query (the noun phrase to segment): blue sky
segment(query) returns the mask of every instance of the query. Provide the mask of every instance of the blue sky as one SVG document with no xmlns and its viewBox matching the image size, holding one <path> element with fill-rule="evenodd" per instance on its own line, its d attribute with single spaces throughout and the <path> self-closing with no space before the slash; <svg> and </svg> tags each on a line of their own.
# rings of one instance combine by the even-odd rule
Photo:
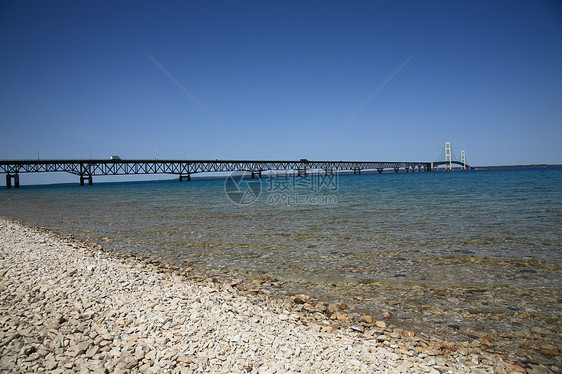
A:
<svg viewBox="0 0 562 374">
<path fill-rule="evenodd" d="M 128 2 L 68 1 L 0 1 L 0 159 L 59 158 L 106 158 L 115 153 L 123 158 L 198 159 L 303 159 L 407 161 L 436 161 L 446 141 L 451 141 L 456 155 L 465 148 L 468 162 L 474 165 L 545 163 L 562 163 L 562 4 L 558 1 L 509 1 L 246 1 Z"/>
</svg>

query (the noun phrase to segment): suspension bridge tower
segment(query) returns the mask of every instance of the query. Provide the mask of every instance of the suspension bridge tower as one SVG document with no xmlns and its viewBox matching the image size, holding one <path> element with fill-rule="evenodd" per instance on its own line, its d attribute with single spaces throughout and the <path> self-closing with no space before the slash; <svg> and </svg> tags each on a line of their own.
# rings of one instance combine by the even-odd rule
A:
<svg viewBox="0 0 562 374">
<path fill-rule="evenodd" d="M 445 169 L 452 170 L 452 159 L 451 142 L 445 142 L 445 161 L 448 162 L 448 166 L 446 163 L 445 168 Z"/>
<path fill-rule="evenodd" d="M 461 150 L 461 154 L 460 158 L 461 156 L 462 169 L 465 170 L 466 168 L 466 161 L 465 150 Z"/>
</svg>

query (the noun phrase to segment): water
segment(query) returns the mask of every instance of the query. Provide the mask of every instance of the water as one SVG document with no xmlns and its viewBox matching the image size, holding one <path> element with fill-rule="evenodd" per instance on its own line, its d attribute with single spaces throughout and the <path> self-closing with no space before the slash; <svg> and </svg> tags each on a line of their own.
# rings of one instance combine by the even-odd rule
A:
<svg viewBox="0 0 562 374">
<path fill-rule="evenodd" d="M 221 277 L 235 276 L 249 280 L 257 279 L 266 274 L 277 280 L 273 291 L 280 296 L 290 292 L 307 293 L 327 302 L 346 302 L 358 311 L 371 313 L 377 318 L 390 317 L 390 323 L 453 340 L 491 336 L 496 351 L 534 360 L 559 360 L 539 353 L 545 347 L 560 347 L 562 243 L 562 168 L 455 172 L 343 175 L 331 180 L 331 187 L 312 190 L 306 179 L 286 179 L 293 184 L 282 191 L 263 177 L 260 197 L 250 205 L 236 205 L 225 195 L 225 180 L 170 181 L 96 184 L 92 186 L 65 185 L 39 186 L 0 191 L 0 215 L 35 223 L 119 250 Z M 320 196 L 326 204 L 282 204 L 281 193 L 307 200 Z"/>
</svg>

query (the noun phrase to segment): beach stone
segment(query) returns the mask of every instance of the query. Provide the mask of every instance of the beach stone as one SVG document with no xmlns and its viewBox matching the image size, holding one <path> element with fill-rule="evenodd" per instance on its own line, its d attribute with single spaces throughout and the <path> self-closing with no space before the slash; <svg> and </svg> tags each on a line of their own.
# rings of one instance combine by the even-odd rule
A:
<svg viewBox="0 0 562 374">
<path fill-rule="evenodd" d="M 552 348 L 541 349 L 541 353 L 548 356 L 557 356 L 561 355 L 561 351 L 557 348 L 552 347 Z"/>
<path fill-rule="evenodd" d="M 483 338 L 476 344 L 458 344 L 461 352 L 448 342 L 435 344 L 401 330 L 387 331 L 384 321 L 376 321 L 376 327 L 364 329 L 374 323 L 373 316 L 357 314 L 344 303 L 328 305 L 312 301 L 310 295 L 294 294 L 292 300 L 261 297 L 267 293 L 261 289 L 256 296 L 239 292 L 234 288 L 243 282 L 219 282 L 215 275 L 190 274 L 188 278 L 169 264 L 167 269 L 157 261 L 121 256 L 97 246 L 64 239 L 58 235 L 0 218 L 0 370 L 11 372 L 110 372 L 114 373 L 209 372 L 223 373 L 234 372 L 407 372 L 412 373 L 485 371 L 497 367 L 507 372 L 512 362 L 481 350 L 485 344 Z M 551 346 L 543 346 L 553 367 L 559 354 Z M 528 368 L 540 373 L 547 364 L 532 366 Z"/>
<path fill-rule="evenodd" d="M 321 303 L 316 303 L 318 304 L 313 305 L 316 309 L 317 311 L 322 313 L 326 311 L 327 310 L 327 306 L 325 304 Z"/>
<path fill-rule="evenodd" d="M 337 312 L 332 316 L 339 321 L 343 321 L 347 320 L 348 316 L 347 314 L 339 312 Z"/>
<path fill-rule="evenodd" d="M 543 365 L 539 365 L 529 364 L 529 369 L 527 369 L 527 373 L 530 374 L 547 374 L 551 372 L 547 367 Z"/>
<path fill-rule="evenodd" d="M 91 347 L 85 352 L 85 356 L 89 358 L 91 358 L 99 351 L 99 347 L 95 345 Z"/>
<path fill-rule="evenodd" d="M 193 355 L 180 354 L 177 359 L 178 362 L 189 364 L 196 362 L 196 357 L 197 356 Z"/>
<path fill-rule="evenodd" d="M 367 324 L 372 324 L 373 322 L 373 317 L 369 315 L 362 315 L 360 318 L 360 322 Z"/>
<path fill-rule="evenodd" d="M 527 371 L 526 369 L 518 365 L 508 365 L 507 364 L 506 369 L 509 373 L 526 373 Z"/>
<path fill-rule="evenodd" d="M 349 327 L 351 328 L 350 329 L 354 331 L 361 332 L 365 331 L 363 330 L 365 329 L 361 326 L 353 325 Z"/>
<path fill-rule="evenodd" d="M 301 294 L 301 295 L 292 296 L 291 299 L 293 302 L 297 304 L 301 304 L 310 303 L 310 297 L 306 295 Z"/>
<path fill-rule="evenodd" d="M 58 362 L 54 361 L 46 361 L 44 365 L 45 369 L 49 371 L 53 370 L 58 366 Z"/>
<path fill-rule="evenodd" d="M 104 374 L 106 373 L 105 369 L 102 365 L 99 365 L 92 367 L 91 370 L 89 370 L 95 374 Z"/>
</svg>

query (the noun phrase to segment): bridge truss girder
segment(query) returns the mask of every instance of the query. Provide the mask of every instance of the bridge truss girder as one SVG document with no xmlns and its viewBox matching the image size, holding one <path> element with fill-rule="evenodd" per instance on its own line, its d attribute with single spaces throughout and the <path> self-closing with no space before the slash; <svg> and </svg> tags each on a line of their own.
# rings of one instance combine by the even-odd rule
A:
<svg viewBox="0 0 562 374">
<path fill-rule="evenodd" d="M 65 172 L 77 175 L 118 175 L 141 174 L 182 174 L 208 172 L 255 171 L 300 170 L 333 170 L 342 171 L 392 169 L 397 167 L 401 169 L 410 168 L 426 169 L 431 163 L 421 162 L 373 162 L 351 161 L 312 161 L 308 162 L 294 161 L 231 161 L 209 160 L 191 160 L 187 161 L 177 160 L 36 160 L 23 161 L 0 161 L 0 173 L 14 174 L 19 173 L 46 172 Z"/>
<path fill-rule="evenodd" d="M 0 173 L 5 173 L 10 179 L 21 173 L 54 172 L 65 172 L 80 176 L 82 184 L 86 178 L 91 185 L 91 176 L 114 175 L 167 174 L 175 174 L 181 177 L 204 172 L 224 172 L 243 171 L 261 176 L 262 171 L 296 171 L 300 172 L 315 171 L 329 173 L 336 171 L 352 171 L 357 174 L 363 171 L 376 171 L 381 172 L 386 169 L 397 170 L 429 171 L 445 162 L 383 162 L 361 161 L 270 161 L 222 160 L 99 160 L 8 160 L 0 161 Z M 452 162 L 461 165 L 458 161 Z"/>
</svg>

